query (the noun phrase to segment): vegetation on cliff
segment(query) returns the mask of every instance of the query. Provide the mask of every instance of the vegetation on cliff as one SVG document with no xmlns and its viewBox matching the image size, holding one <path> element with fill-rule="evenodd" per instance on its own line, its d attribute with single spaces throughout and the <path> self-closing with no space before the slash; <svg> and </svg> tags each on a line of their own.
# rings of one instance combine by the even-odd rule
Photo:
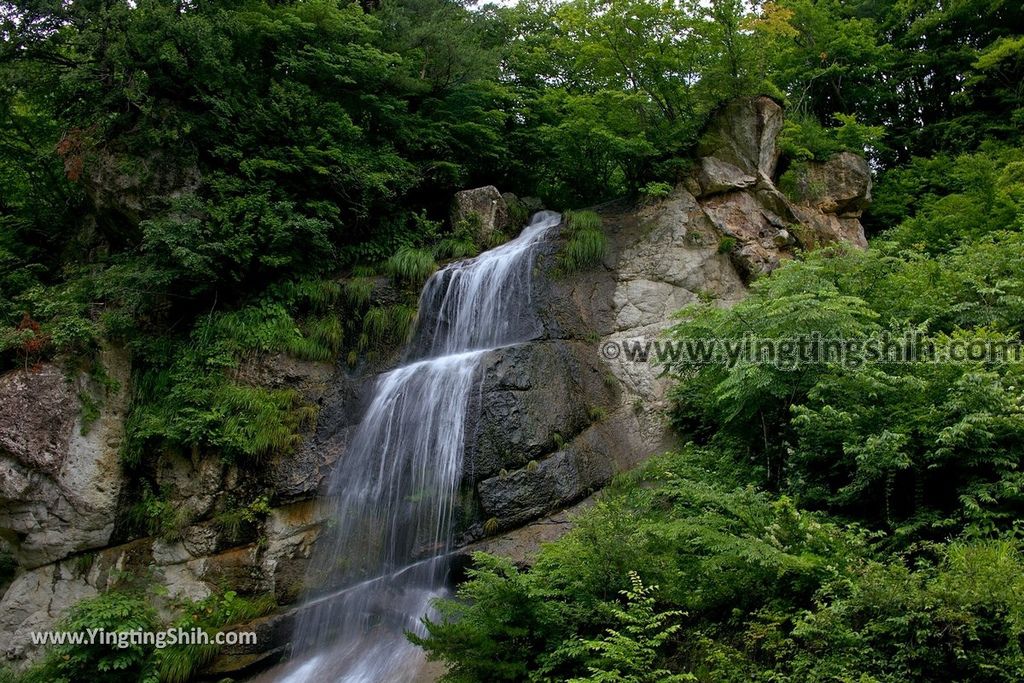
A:
<svg viewBox="0 0 1024 683">
<path fill-rule="evenodd" d="M 661 196 L 683 176 L 708 116 L 730 97 L 767 93 L 788 105 L 781 172 L 846 149 L 868 154 L 877 174 L 876 199 L 865 221 L 876 236 L 867 254 L 834 249 L 793 261 L 755 286 L 751 298 L 729 311 L 697 306 L 674 336 L 780 336 L 839 331 L 854 337 L 913 328 L 929 338 L 1021 339 L 1024 214 L 1024 10 L 1014 2 L 855 0 L 652 2 L 641 0 L 527 0 L 511 7 L 472 8 L 446 0 L 174 1 L 32 2 L 0 1 L 0 365 L 4 370 L 57 357 L 104 377 L 95 352 L 107 340 L 129 349 L 135 378 L 123 461 L 141 471 L 156 453 L 171 450 L 250 463 L 291 448 L 311 411 L 294 391 L 241 382 L 238 370 L 247 357 L 280 352 L 308 360 L 357 359 L 381 342 L 401 340 L 415 315 L 407 300 L 372 302 L 370 292 L 378 274 L 412 289 L 443 259 L 475 252 L 471 228 L 443 223 L 452 191 L 486 182 L 569 209 L 628 195 Z M 430 654 L 449 663 L 449 681 L 551 680 L 1008 681 L 1023 678 L 1021 580 L 1021 367 L 981 361 L 957 364 L 669 369 L 678 377 L 673 421 L 692 444 L 619 481 L 569 537 L 548 547 L 528 573 L 486 556 L 422 642 Z M 61 654 L 32 675 L 73 680 L 184 680 L 191 672 L 135 650 L 101 666 L 92 650 Z M 73 613 L 76 628 L 153 617 L 136 597 L 109 594 Z M 576 213 L 563 267 L 568 272 L 600 261 L 606 247 L 585 213 Z"/>
</svg>

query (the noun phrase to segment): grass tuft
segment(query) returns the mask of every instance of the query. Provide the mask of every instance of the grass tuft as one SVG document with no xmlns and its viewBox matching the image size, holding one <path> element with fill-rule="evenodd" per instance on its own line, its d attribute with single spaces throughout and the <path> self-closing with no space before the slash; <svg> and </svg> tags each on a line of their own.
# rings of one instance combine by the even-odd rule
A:
<svg viewBox="0 0 1024 683">
<path fill-rule="evenodd" d="M 387 262 L 387 270 L 389 274 L 395 281 L 416 284 L 423 282 L 438 268 L 433 255 L 430 251 L 406 246 L 399 249 Z"/>
<path fill-rule="evenodd" d="M 559 265 L 564 273 L 574 273 L 599 265 L 604 258 L 607 248 L 607 240 L 601 228 L 601 217 L 591 211 L 566 212 L 566 231 L 568 239 L 559 256 Z"/>
</svg>

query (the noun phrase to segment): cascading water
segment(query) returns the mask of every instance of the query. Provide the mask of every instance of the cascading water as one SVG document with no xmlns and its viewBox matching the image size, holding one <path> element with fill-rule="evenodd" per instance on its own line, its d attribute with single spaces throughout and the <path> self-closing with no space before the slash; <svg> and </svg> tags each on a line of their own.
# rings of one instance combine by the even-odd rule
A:
<svg viewBox="0 0 1024 683">
<path fill-rule="evenodd" d="M 420 617 L 429 612 L 431 599 L 444 594 L 447 580 L 453 513 L 462 472 L 465 417 L 480 358 L 488 350 L 534 337 L 537 323 L 532 313 L 530 283 L 536 246 L 560 220 L 559 213 L 539 212 L 516 239 L 471 259 L 451 264 L 431 277 L 420 296 L 420 319 L 407 364 L 379 378 L 374 397 L 346 453 L 336 465 L 327 489 L 328 521 L 317 545 L 309 576 L 311 583 L 336 587 L 333 592 L 313 597 L 301 610 L 293 637 L 293 661 L 275 680 L 291 683 L 314 681 L 392 683 L 415 680 L 423 661 L 421 652 L 404 638 L 405 630 L 421 632 Z"/>
</svg>

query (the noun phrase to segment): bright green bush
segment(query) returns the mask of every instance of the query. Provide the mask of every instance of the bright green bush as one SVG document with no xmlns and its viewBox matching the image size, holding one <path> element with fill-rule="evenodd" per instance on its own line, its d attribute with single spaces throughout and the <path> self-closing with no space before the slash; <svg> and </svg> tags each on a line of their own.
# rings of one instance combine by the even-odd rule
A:
<svg viewBox="0 0 1024 683">
<path fill-rule="evenodd" d="M 574 273 L 594 267 L 602 262 L 607 250 L 607 239 L 602 229 L 602 223 L 599 215 L 591 211 L 575 211 L 566 213 L 565 220 L 567 239 L 559 254 L 559 265 L 565 273 Z"/>
<path fill-rule="evenodd" d="M 42 665 L 32 670 L 22 679 L 23 683 L 47 682 L 52 683 L 74 683 L 88 680 L 109 683 L 133 683 L 157 680 L 151 659 L 152 647 L 144 645 L 129 645 L 124 649 L 104 644 L 56 645 L 50 649 Z M 154 609 L 144 596 L 116 591 L 112 591 L 76 603 L 65 618 L 59 623 L 59 628 L 69 632 L 86 632 L 92 629 L 101 629 L 109 633 L 133 631 L 153 631 L 163 628 Z"/>
</svg>

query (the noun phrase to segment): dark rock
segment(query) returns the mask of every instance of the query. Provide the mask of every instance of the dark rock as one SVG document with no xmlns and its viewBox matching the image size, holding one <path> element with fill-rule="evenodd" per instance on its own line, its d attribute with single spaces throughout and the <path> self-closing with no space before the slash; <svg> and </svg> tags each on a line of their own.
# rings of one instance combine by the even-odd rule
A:
<svg viewBox="0 0 1024 683">
<path fill-rule="evenodd" d="M 590 411 L 606 408 L 613 397 L 613 389 L 604 384 L 595 348 L 577 342 L 547 341 L 516 345 L 491 352 L 481 363 L 481 384 L 467 429 L 466 461 L 463 468 L 468 482 L 480 481 L 504 469 L 515 469 L 558 449 L 591 423 Z"/>
<path fill-rule="evenodd" d="M 615 471 L 614 465 L 607 457 L 579 448 L 571 448 L 558 452 L 536 464 L 505 475 L 496 476 L 479 482 L 478 489 L 484 517 L 496 519 L 500 528 L 510 528 L 581 499 L 608 481 Z"/>
</svg>

